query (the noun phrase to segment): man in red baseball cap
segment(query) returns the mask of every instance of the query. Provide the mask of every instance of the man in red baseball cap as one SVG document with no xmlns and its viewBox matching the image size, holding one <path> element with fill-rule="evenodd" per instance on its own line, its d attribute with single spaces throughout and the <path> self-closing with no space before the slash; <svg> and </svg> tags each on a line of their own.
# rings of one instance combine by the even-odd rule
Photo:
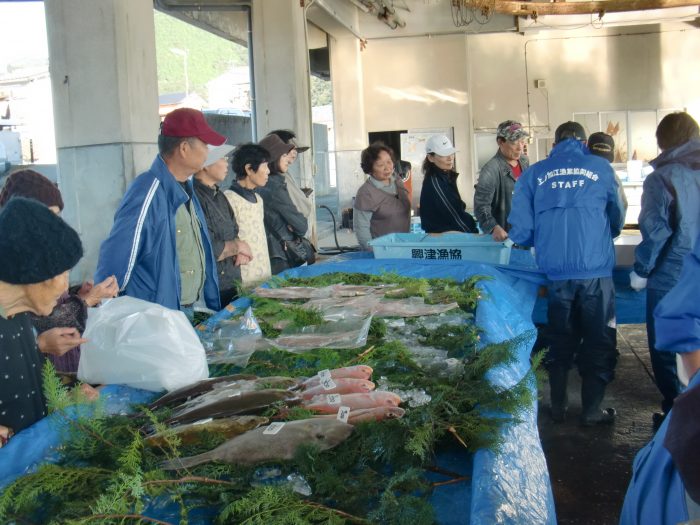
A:
<svg viewBox="0 0 700 525">
<path fill-rule="evenodd" d="M 102 244 L 95 278 L 116 275 L 120 288 L 120 293 L 160 304 L 173 309 L 181 309 L 191 318 L 195 302 L 217 311 L 220 307 L 216 263 L 209 237 L 205 217 L 193 188 L 191 176 L 204 166 L 211 146 L 221 146 L 227 138 L 210 128 L 201 112 L 190 108 L 180 108 L 169 113 L 162 123 L 158 142 L 159 152 L 150 169 L 136 178 L 127 190 L 117 210 L 110 235 Z"/>
</svg>

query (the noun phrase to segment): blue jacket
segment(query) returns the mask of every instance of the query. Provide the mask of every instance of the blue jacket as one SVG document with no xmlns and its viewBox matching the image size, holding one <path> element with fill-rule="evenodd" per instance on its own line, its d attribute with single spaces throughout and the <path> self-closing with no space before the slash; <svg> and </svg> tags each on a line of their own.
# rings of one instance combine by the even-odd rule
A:
<svg viewBox="0 0 700 525">
<path fill-rule="evenodd" d="M 674 415 L 674 410 L 672 409 L 650 443 L 645 446 L 634 458 L 632 478 L 624 502 L 620 519 L 620 525 L 676 525 L 689 519 L 688 503 L 683 482 L 664 443 L 669 424 Z M 700 373 L 696 373 L 687 389 L 700 388 Z"/>
<path fill-rule="evenodd" d="M 113 227 L 107 239 L 102 243 L 94 282 L 99 282 L 111 275 L 115 275 L 120 287 L 120 294 L 135 297 L 173 309 L 180 309 L 180 274 L 176 246 L 176 210 L 188 200 L 188 195 L 170 172 L 161 157 L 157 156 L 150 169 L 136 178 L 128 188 L 116 212 Z M 203 291 L 206 304 L 209 308 L 219 311 L 220 305 L 216 263 L 209 238 L 205 217 L 189 179 L 186 184 L 189 188 L 200 224 L 200 230 L 206 256 L 205 281 Z"/>
<path fill-rule="evenodd" d="M 665 151 L 651 163 L 656 170 L 646 178 L 643 185 L 642 206 L 639 218 L 639 225 L 643 241 L 636 247 L 634 269 L 637 274 L 648 279 L 648 288 L 665 291 L 670 290 L 678 280 L 684 256 L 693 249 L 695 241 L 700 233 L 700 140 L 695 139 L 675 148 Z"/>
<path fill-rule="evenodd" d="M 550 280 L 587 279 L 611 276 L 615 261 L 613 238 L 619 234 L 624 222 L 624 215 L 613 170 L 607 161 L 589 153 L 584 144 L 572 138 L 555 145 L 548 158 L 533 165 L 521 175 L 516 184 L 508 222 L 512 226 L 508 236 L 517 244 L 535 247 L 537 264 Z"/>
</svg>

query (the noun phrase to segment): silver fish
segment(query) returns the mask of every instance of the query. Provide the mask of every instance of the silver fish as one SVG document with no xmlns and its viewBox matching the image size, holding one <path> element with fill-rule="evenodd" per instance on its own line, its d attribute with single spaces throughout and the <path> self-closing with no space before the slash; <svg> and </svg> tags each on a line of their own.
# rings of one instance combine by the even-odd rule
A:
<svg viewBox="0 0 700 525">
<path fill-rule="evenodd" d="M 321 450 L 331 449 L 346 440 L 353 430 L 353 426 L 336 419 L 327 419 L 315 418 L 287 422 L 274 434 L 264 432 L 271 427 L 261 427 L 231 439 L 213 450 L 199 455 L 185 458 L 177 458 L 163 463 L 160 467 L 166 470 L 174 470 L 193 467 L 197 465 L 213 461 L 235 464 L 251 465 L 256 463 L 274 460 L 288 460 L 293 458 L 299 446 L 303 444 L 313 444 Z"/>
<path fill-rule="evenodd" d="M 175 390 L 168 393 L 151 403 L 148 408 L 151 410 L 190 398 L 212 390 L 219 383 L 230 383 L 235 381 L 252 380 L 257 379 L 258 376 L 242 374 L 208 378 Z"/>
<path fill-rule="evenodd" d="M 288 407 L 300 403 L 301 399 L 286 390 L 276 389 L 272 389 L 244 393 L 219 400 L 207 405 L 188 408 L 177 413 L 165 422 L 168 424 L 193 422 L 204 419 L 229 417 L 235 415 L 249 415 L 258 414 L 275 402 L 284 402 Z"/>
</svg>

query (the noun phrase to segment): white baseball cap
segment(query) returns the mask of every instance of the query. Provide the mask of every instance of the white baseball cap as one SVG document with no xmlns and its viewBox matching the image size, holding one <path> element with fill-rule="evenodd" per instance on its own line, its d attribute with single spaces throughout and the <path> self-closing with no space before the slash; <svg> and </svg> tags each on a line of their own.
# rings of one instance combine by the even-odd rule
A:
<svg viewBox="0 0 700 525">
<path fill-rule="evenodd" d="M 225 143 L 219 146 L 208 146 L 209 150 L 207 158 L 204 165 L 205 167 L 213 164 L 233 151 L 234 147 L 235 146 Z"/>
<path fill-rule="evenodd" d="M 440 156 L 448 156 L 454 154 L 456 151 L 450 139 L 445 135 L 432 135 L 426 142 L 426 154 L 436 154 Z"/>
</svg>

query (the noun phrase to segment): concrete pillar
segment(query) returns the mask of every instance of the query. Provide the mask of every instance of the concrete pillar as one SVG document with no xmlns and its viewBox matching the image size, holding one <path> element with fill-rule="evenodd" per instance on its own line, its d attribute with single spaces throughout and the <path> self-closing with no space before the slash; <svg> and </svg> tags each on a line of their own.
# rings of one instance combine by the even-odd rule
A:
<svg viewBox="0 0 700 525">
<path fill-rule="evenodd" d="M 73 272 L 73 282 L 90 277 L 95 269 L 100 244 L 110 230 L 116 208 L 128 184 L 141 172 L 149 167 L 157 151 L 157 138 L 159 127 L 153 4 L 142 0 L 64 0 L 44 3 L 48 37 L 60 188 L 65 202 L 64 218 L 80 232 L 86 255 Z"/>
<path fill-rule="evenodd" d="M 255 82 L 255 104 L 258 141 L 274 129 L 291 129 L 297 134 L 299 144 L 312 146 L 312 129 L 308 49 L 307 44 L 305 11 L 298 0 L 277 0 L 273 1 L 256 1 L 252 3 L 252 23 L 253 71 Z M 291 172 L 301 187 L 314 187 L 314 169 L 312 151 L 300 154 Z M 315 240 L 315 213 L 309 217 L 310 236 Z M 315 200 L 315 194 L 310 197 Z"/>
<path fill-rule="evenodd" d="M 368 146 L 368 136 L 365 122 L 364 93 L 359 39 L 351 37 L 344 38 L 331 38 L 329 43 L 330 53 L 330 63 L 333 92 L 334 124 L 336 155 L 337 190 L 340 210 L 351 206 L 353 197 L 366 178 L 360 167 L 360 152 Z"/>
</svg>

